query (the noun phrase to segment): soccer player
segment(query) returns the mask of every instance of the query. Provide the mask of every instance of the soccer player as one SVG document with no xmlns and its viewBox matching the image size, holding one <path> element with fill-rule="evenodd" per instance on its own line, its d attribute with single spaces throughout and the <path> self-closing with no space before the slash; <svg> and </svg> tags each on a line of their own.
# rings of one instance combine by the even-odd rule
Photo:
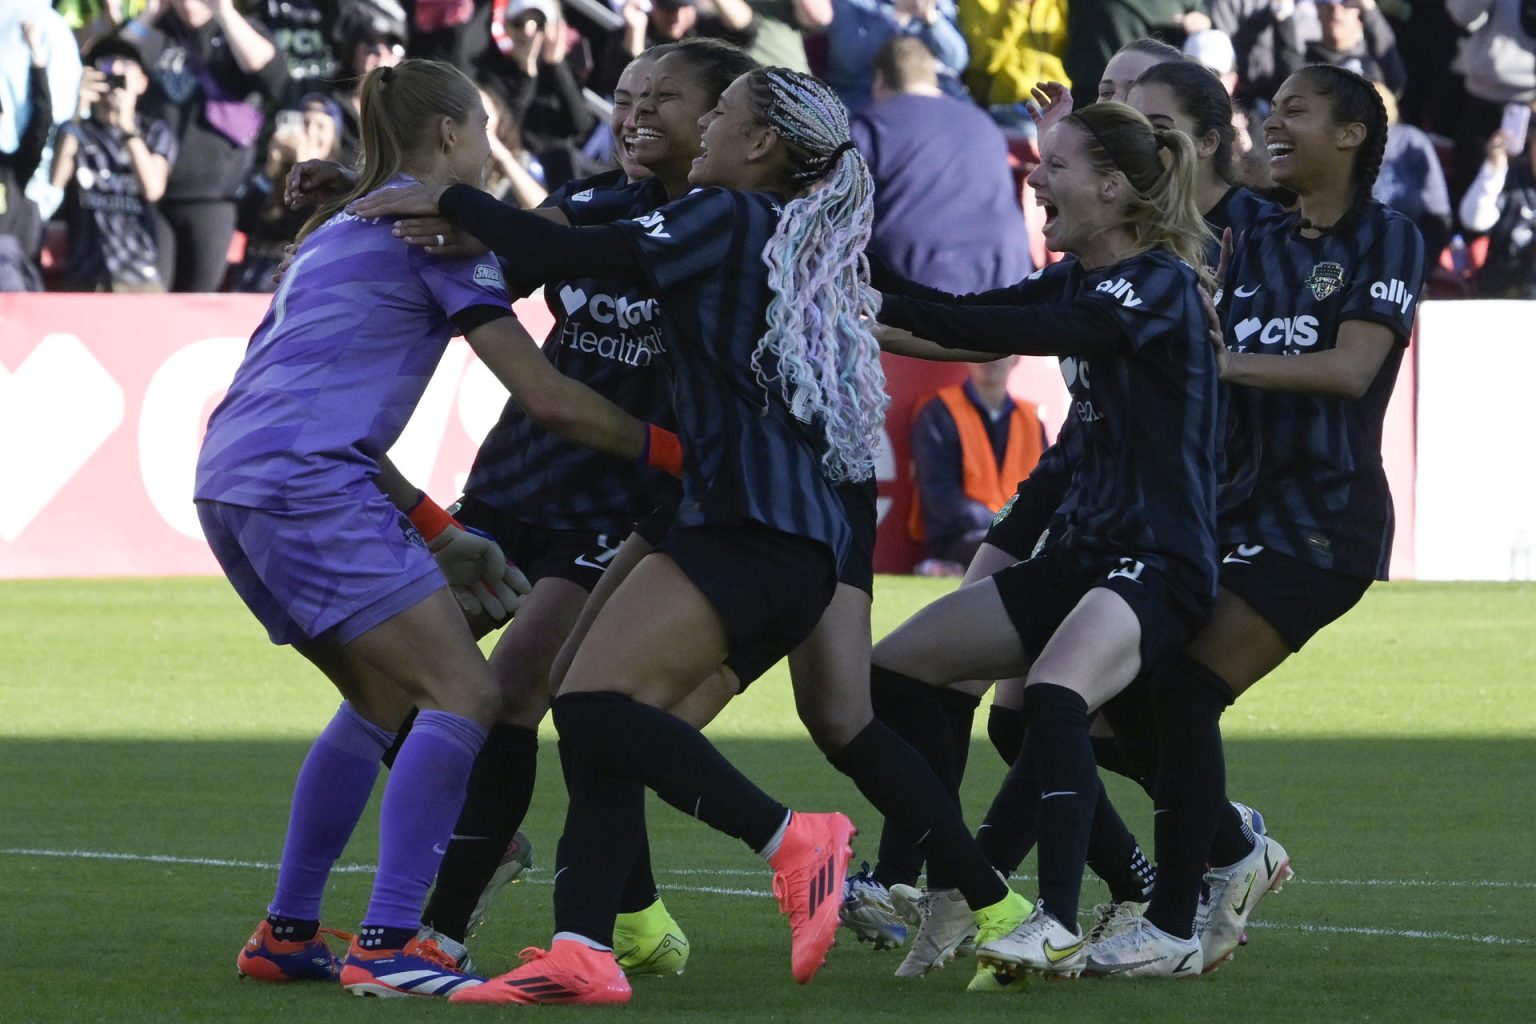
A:
<svg viewBox="0 0 1536 1024">
<path fill-rule="evenodd" d="M 991 962 L 1057 974 L 1076 974 L 1085 962 L 1075 917 L 1088 833 L 1099 788 L 1088 730 L 1089 713 L 1124 689 L 1141 670 L 1177 653 L 1199 624 L 1215 591 L 1216 376 L 1198 278 L 1208 234 L 1196 208 L 1194 144 L 1180 132 L 1155 128 L 1131 108 L 1110 102 L 1068 115 L 1047 130 L 1031 182 L 1047 211 L 1046 241 L 1072 257 L 1009 289 L 945 301 L 887 294 L 880 321 L 910 334 L 881 340 L 908 354 L 939 356 L 926 340 L 971 351 L 1058 352 L 1073 400 L 1074 430 L 1082 448 L 1067 491 L 1030 558 L 931 604 L 882 642 L 881 648 L 914 679 L 939 687 L 956 680 L 1028 674 L 1024 697 L 1028 725 L 1019 764 L 1039 773 L 1040 902 L 1031 918 L 1007 936 L 978 943 L 978 954 Z M 968 936 L 967 923 L 947 909 L 946 893 L 926 895 L 924 929 L 934 944 L 956 946 Z"/>
<path fill-rule="evenodd" d="M 294 261 L 209 424 L 200 455 L 194 497 L 206 537 L 235 588 L 277 644 L 291 644 L 331 679 L 345 701 L 312 749 L 299 775 L 274 901 L 237 961 L 242 974 L 270 981 L 336 978 L 355 994 L 446 994 L 479 983 L 418 933 L 421 904 L 463 798 L 465 781 L 491 718 L 495 683 L 435 563 L 375 481 L 389 472 L 383 457 L 406 423 L 448 341 L 457 329 L 532 415 L 566 435 L 633 459 L 645 449 L 647 426 L 551 367 L 510 314 L 500 270 L 488 259 L 435 261 L 394 238 L 389 226 L 344 212 L 343 202 L 378 188 L 415 182 L 481 182 L 488 152 L 485 112 L 473 84 L 449 65 L 413 61 L 370 73 L 361 89 L 365 171 L 351 195 L 321 207 L 306 225 Z M 395 760 L 382 803 L 378 873 L 363 926 L 339 968 L 317 928 L 326 875 L 355 827 L 403 714 L 413 703 L 422 710 Z"/>
<path fill-rule="evenodd" d="M 1393 532 L 1392 503 L 1379 451 L 1384 417 L 1412 327 L 1425 273 L 1423 242 L 1413 222 L 1370 198 L 1388 135 L 1386 111 L 1372 83 L 1340 67 L 1313 65 L 1291 75 L 1278 92 L 1264 131 L 1274 180 L 1298 196 L 1295 210 L 1269 212 L 1237 242 L 1225 279 L 1225 346 L 1218 351 L 1221 378 L 1251 405 L 1260 461 L 1250 494 L 1220 516 L 1220 592 L 1210 620 L 1184 652 L 1153 679 L 1161 755 L 1157 775 L 1159 881 L 1145 919 L 1089 950 L 1091 972 L 1170 975 L 1197 961 L 1210 971 L 1230 956 L 1259 900 L 1290 877 L 1289 857 L 1274 839 L 1217 828 L 1226 808 L 1219 718 L 1225 707 L 1358 602 L 1374 579 L 1386 579 Z M 1208 900 L 1199 906 L 1201 880 L 1209 887 Z"/>
<path fill-rule="evenodd" d="M 806 531 L 831 512 L 837 533 L 851 532 L 833 486 L 868 480 L 871 439 L 885 402 L 874 344 L 857 321 L 866 293 L 855 274 L 871 216 L 868 174 L 848 139 L 846 116 L 830 91 L 810 77 L 770 68 L 739 78 L 705 120 L 704 150 L 689 180 L 707 188 L 620 229 L 578 231 L 588 258 L 598 245 L 628 268 L 637 257 L 667 311 L 669 359 L 685 452 L 685 495 L 672 530 L 614 591 L 575 655 L 554 708 L 564 744 L 607 770 L 609 790 L 620 773 L 640 775 L 667 800 L 764 850 L 783 841 L 775 866 L 816 822 L 806 814 L 790 818 L 721 762 L 712 771 L 701 760 L 709 745 L 625 699 L 607 676 L 615 665 L 656 665 L 624 687 L 633 695 L 689 693 L 727 658 L 752 653 L 758 673 L 806 638 L 833 596 L 836 561 L 822 567 L 752 524 L 776 520 Z M 629 997 L 621 978 L 598 985 L 605 974 L 588 949 L 611 927 L 596 894 L 575 887 L 601 884 L 600 858 L 614 859 L 614 829 L 631 813 L 611 794 L 603 820 L 587 822 L 600 793 L 596 776 L 577 778 L 580 761 L 571 757 L 572 805 L 561 850 L 575 878 L 557 893 L 557 940 L 551 952 L 497 981 L 478 1001 L 615 1001 Z M 833 815 L 835 849 L 814 877 L 779 875 L 775 885 L 795 931 L 794 974 L 808 982 L 832 940 L 849 830 Z M 866 713 L 856 733 L 837 738 L 832 761 L 862 784 L 878 773 L 889 734 Z M 972 860 L 1007 922 L 1023 919 L 1024 908 L 978 854 Z M 782 413 L 823 435 L 810 451 L 783 448 L 772 436 Z M 748 522 L 716 535 L 706 562 L 694 522 L 732 508 Z M 481 226 L 490 216 L 461 197 L 444 197 L 444 211 Z M 837 588 L 838 600 L 861 616 L 867 645 L 868 597 L 854 586 Z M 964 824 L 939 793 L 937 831 L 964 839 Z M 692 635 L 708 644 L 703 651 L 657 651 L 671 635 Z M 568 991 L 541 993 L 533 981 L 555 971 Z M 750 632 L 751 618 L 787 601 L 791 607 Z M 538 253 L 558 253 L 563 237 L 542 232 Z M 513 214 L 509 227 L 526 243 L 534 225 Z M 710 369 L 738 379 L 726 389 L 705 384 Z M 640 731 L 646 729 L 673 737 L 664 749 Z M 863 666 L 844 678 L 865 690 Z M 606 737 L 601 749 L 588 746 L 587 732 Z M 832 726 L 813 731 L 826 750 Z M 701 333 L 722 312 L 733 315 L 717 328 Z M 658 604 L 657 594 L 671 594 L 680 607 Z M 576 969 L 586 961 L 588 982 L 578 985 Z M 834 395 L 821 382 L 840 380 Z"/>
</svg>

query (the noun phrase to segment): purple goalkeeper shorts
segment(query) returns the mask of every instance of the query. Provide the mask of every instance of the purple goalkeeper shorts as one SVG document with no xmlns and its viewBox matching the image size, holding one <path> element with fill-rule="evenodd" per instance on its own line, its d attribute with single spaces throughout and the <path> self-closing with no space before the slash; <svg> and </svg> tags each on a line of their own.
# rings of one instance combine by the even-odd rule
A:
<svg viewBox="0 0 1536 1024">
<path fill-rule="evenodd" d="M 287 509 L 261 509 L 201 500 L 195 504 L 208 543 L 237 593 L 266 628 L 274 645 L 322 640 L 345 643 L 420 602 L 446 583 L 416 529 L 382 494 L 370 485 L 323 503 L 307 503 Z"/>
</svg>

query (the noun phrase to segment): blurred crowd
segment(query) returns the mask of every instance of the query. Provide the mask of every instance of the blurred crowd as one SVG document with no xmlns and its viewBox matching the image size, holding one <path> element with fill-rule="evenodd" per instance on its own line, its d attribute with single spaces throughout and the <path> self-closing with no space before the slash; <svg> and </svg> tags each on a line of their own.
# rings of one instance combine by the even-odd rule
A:
<svg viewBox="0 0 1536 1024">
<path fill-rule="evenodd" d="M 611 166 L 613 89 L 625 64 L 648 45 L 700 34 L 733 41 L 767 63 L 814 71 L 834 87 L 855 116 L 855 138 L 871 161 L 881 193 L 876 243 L 895 264 L 957 286 L 1013 279 L 1044 257 L 1027 215 L 998 217 L 998 196 L 1017 207 L 1035 143 L 1025 105 L 1036 82 L 1066 82 L 1080 104 L 1094 101 L 1108 60 L 1127 42 L 1147 35 L 1165 40 L 1216 71 L 1235 99 L 1245 182 L 1267 184 L 1262 126 L 1271 93 L 1289 72 L 1309 62 L 1343 64 L 1378 83 L 1395 121 L 1376 196 L 1418 221 L 1431 250 L 1442 254 L 1435 295 L 1536 297 L 1536 140 L 1528 129 L 1536 92 L 1536 3 L 1531 0 L 749 0 L 53 0 L 7 0 L 0 8 L 0 291 L 261 291 L 300 221 L 281 204 L 281 182 L 293 163 L 317 157 L 352 162 L 358 154 L 357 83 L 368 70 L 414 56 L 448 60 L 477 78 L 493 122 L 491 188 L 508 202 L 531 207 L 564 183 Z"/>
</svg>

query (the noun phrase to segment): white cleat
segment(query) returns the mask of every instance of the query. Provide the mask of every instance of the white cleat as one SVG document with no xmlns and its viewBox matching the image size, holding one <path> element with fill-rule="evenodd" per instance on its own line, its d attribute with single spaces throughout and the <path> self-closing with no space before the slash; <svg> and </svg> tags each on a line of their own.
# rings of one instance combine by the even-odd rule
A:
<svg viewBox="0 0 1536 1024">
<path fill-rule="evenodd" d="M 842 924 L 853 932 L 860 942 L 870 942 L 876 951 L 897 948 L 906 942 L 909 926 L 895 908 L 889 890 L 872 876 L 866 863 L 859 872 L 849 876 L 845 881 L 843 902 L 840 912 Z"/>
<path fill-rule="evenodd" d="M 977 947 L 977 957 L 981 963 L 1010 972 L 1023 971 L 1059 977 L 1075 977 L 1082 972 L 1085 962 L 1086 943 L 1082 935 L 1068 928 L 1044 909 L 1043 902 L 1038 902 L 1032 915 L 1010 933 Z"/>
<path fill-rule="evenodd" d="M 1234 865 L 1213 869 L 1204 876 L 1208 891 L 1198 910 L 1195 925 L 1203 949 L 1203 970 L 1208 973 L 1215 970 L 1230 957 L 1242 940 L 1245 926 L 1261 900 L 1270 892 L 1278 892 L 1293 875 L 1289 856 L 1279 842 L 1265 835 L 1260 837 L 1253 851 Z"/>
<path fill-rule="evenodd" d="M 531 843 L 525 834 L 518 830 L 513 836 L 497 868 L 486 885 L 469 919 L 466 930 L 466 938 L 473 937 L 486 920 L 493 899 L 500 890 L 509 884 L 520 882 L 524 873 L 533 866 L 533 851 Z"/>
<path fill-rule="evenodd" d="M 1168 934 L 1141 916 L 1123 925 L 1108 938 L 1087 948 L 1084 976 L 1101 977 L 1139 977 L 1196 978 L 1201 977 L 1203 962 L 1201 944 L 1197 938 L 1181 938 Z"/>
<path fill-rule="evenodd" d="M 1090 944 L 1102 942 L 1121 929 L 1141 919 L 1149 904 L 1148 902 L 1126 901 L 1100 903 L 1092 909 L 1093 923 L 1089 930 L 1088 940 Z"/>
<path fill-rule="evenodd" d="M 447 935 L 428 926 L 422 926 L 418 933 L 418 938 L 434 941 L 443 952 L 452 958 L 456 967 L 467 974 L 475 974 L 475 968 L 471 957 L 465 944 L 452 939 Z"/>
<path fill-rule="evenodd" d="M 919 977 L 943 967 L 955 957 L 961 945 L 974 938 L 978 928 L 975 917 L 960 892 L 956 889 L 918 892 L 913 887 L 897 885 L 891 888 L 893 905 L 899 901 L 908 905 L 918 917 L 917 931 L 912 941 L 912 948 L 895 973 L 897 977 Z"/>
</svg>

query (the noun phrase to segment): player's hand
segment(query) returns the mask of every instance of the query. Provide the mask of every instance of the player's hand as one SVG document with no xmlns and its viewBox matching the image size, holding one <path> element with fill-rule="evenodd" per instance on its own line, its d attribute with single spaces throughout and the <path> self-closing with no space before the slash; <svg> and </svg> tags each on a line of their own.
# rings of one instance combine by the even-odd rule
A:
<svg viewBox="0 0 1536 1024">
<path fill-rule="evenodd" d="M 296 164 L 289 173 L 285 184 L 284 202 L 291 209 L 299 209 L 345 194 L 356 182 L 355 173 L 337 162 L 323 160 L 309 160 Z"/>
<path fill-rule="evenodd" d="M 1218 263 L 1215 269 L 1215 278 L 1219 288 L 1224 283 L 1231 263 L 1234 247 L 1233 235 L 1230 226 L 1223 229 L 1219 251 Z"/>
<path fill-rule="evenodd" d="M 427 252 L 435 256 L 458 257 L 480 256 L 490 250 L 471 235 L 458 229 L 447 220 L 437 217 L 405 218 L 396 222 L 394 233 L 408 244 L 425 247 Z"/>
<path fill-rule="evenodd" d="M 499 546 L 492 539 L 450 525 L 427 545 L 449 585 L 465 589 L 494 620 L 502 621 L 511 616 L 531 587 L 525 575 L 507 561 Z"/>
<path fill-rule="evenodd" d="M 363 219 L 422 217 L 436 217 L 440 215 L 439 202 L 448 185 L 416 185 L 379 189 L 349 205 L 347 211 Z"/>
<path fill-rule="evenodd" d="M 1219 379 L 1226 379 L 1230 367 L 1231 353 L 1226 346 L 1220 315 L 1211 296 L 1201 287 L 1199 292 L 1207 323 L 1207 334 L 1213 348 Z"/>
<path fill-rule="evenodd" d="M 273 275 L 272 280 L 274 284 L 280 284 L 295 260 L 298 245 L 289 242 L 283 249 L 284 255 Z"/>
<path fill-rule="evenodd" d="M 1030 91 L 1034 102 L 1026 105 L 1029 115 L 1036 125 L 1037 133 L 1042 135 L 1050 127 L 1072 113 L 1074 105 L 1070 89 L 1061 83 L 1055 82 L 1037 83 Z"/>
</svg>

